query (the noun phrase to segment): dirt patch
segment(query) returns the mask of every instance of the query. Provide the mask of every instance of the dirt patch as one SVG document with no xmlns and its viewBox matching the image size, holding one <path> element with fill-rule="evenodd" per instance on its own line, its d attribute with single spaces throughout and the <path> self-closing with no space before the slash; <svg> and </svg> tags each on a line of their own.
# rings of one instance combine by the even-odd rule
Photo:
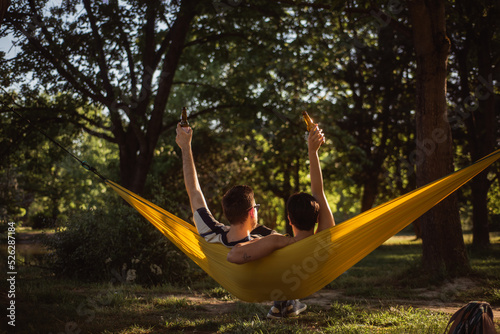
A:
<svg viewBox="0 0 500 334">
<path fill-rule="evenodd" d="M 466 291 L 480 287 L 480 284 L 468 278 L 457 278 L 438 287 L 412 290 L 419 298 L 415 300 L 395 299 L 386 299 L 382 300 L 378 299 L 360 298 L 352 297 L 344 295 L 342 291 L 327 289 L 321 290 L 302 300 L 305 304 L 318 306 L 326 310 L 330 308 L 335 301 L 357 303 L 364 305 L 370 308 L 390 307 L 398 305 L 424 309 L 451 314 L 455 313 L 458 309 L 465 305 L 465 303 L 453 302 L 443 302 L 443 300 L 450 300 L 449 296 L 457 295 L 461 291 Z M 205 311 L 211 314 L 231 313 L 235 308 L 237 301 L 231 300 L 223 300 L 213 297 L 209 297 L 203 294 L 177 294 L 168 296 L 186 299 L 195 304 L 202 306 Z M 35 231 L 23 232 L 17 234 L 17 243 L 30 245 L 33 244 L 38 244 L 41 235 L 53 235 L 53 232 Z M 500 324 L 500 307 L 496 307 L 492 306 L 495 323 Z M 271 308 L 272 302 L 259 303 L 267 308 Z"/>
<path fill-rule="evenodd" d="M 366 299 L 362 300 L 358 298 L 346 297 L 339 292 L 334 290 L 328 290 L 324 289 L 303 300 L 306 304 L 318 305 L 327 309 L 334 302 L 338 300 L 342 301 L 359 302 L 368 306 L 376 308 L 381 307 L 388 307 L 396 305 L 408 306 L 451 314 L 455 313 L 458 309 L 465 305 L 464 303 L 452 302 L 444 302 L 438 299 L 405 300 L 401 299 L 386 300 Z M 495 322 L 500 322 L 500 307 L 496 307 L 492 306 Z M 428 290 L 426 294 L 428 296 L 438 296 L 441 294 L 437 291 Z M 454 284 L 461 284 L 459 281 Z"/>
<path fill-rule="evenodd" d="M 56 233 L 52 232 L 40 231 L 29 231 L 27 232 L 20 232 L 16 234 L 16 243 L 21 244 L 41 244 L 40 238 L 48 236 L 52 236 Z"/>
<path fill-rule="evenodd" d="M 201 305 L 207 312 L 215 314 L 229 313 L 233 311 L 235 306 L 237 302 L 235 301 L 226 301 L 211 297 L 200 295 L 201 296 L 195 295 L 183 295 L 179 298 L 184 298 L 189 301 L 196 304 Z"/>
<path fill-rule="evenodd" d="M 458 290 L 468 289 L 478 284 L 466 278 L 465 278 L 455 280 L 435 290 L 430 289 L 422 290 L 420 296 L 423 299 L 415 300 L 394 299 L 390 300 L 363 299 L 345 296 L 341 291 L 325 289 L 319 291 L 308 297 L 300 300 L 308 305 L 315 305 L 326 310 L 330 308 L 335 301 L 357 303 L 361 304 L 374 309 L 384 307 L 389 307 L 398 305 L 403 306 L 410 306 L 417 309 L 425 309 L 433 311 L 446 313 L 451 315 L 464 305 L 464 303 L 452 302 L 444 302 L 438 298 L 444 294 Z M 176 297 L 185 299 L 189 301 L 202 306 L 208 312 L 212 314 L 231 313 L 234 309 L 237 301 L 232 300 L 226 301 L 203 295 L 192 295 L 176 295 Z M 492 307 L 495 322 L 500 324 L 500 307 Z M 272 302 L 259 303 L 267 307 L 271 307 Z"/>
</svg>

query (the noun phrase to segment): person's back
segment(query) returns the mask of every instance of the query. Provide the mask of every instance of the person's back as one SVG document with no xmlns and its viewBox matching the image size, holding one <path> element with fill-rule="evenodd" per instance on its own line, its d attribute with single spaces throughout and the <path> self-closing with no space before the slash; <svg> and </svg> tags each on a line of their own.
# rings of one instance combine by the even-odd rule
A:
<svg viewBox="0 0 500 334">
<path fill-rule="evenodd" d="M 325 140 L 321 130 L 317 126 L 309 133 L 308 142 L 308 152 L 310 164 L 311 190 L 311 194 L 303 193 L 298 193 L 291 196 L 287 202 L 287 214 L 294 233 L 293 237 L 278 236 L 272 235 L 261 239 L 239 244 L 230 251 L 227 258 L 230 263 L 242 264 L 259 259 L 268 255 L 274 251 L 302 239 L 335 225 L 333 216 L 325 195 L 323 185 L 323 179 L 318 156 L 318 150 Z"/>
<path fill-rule="evenodd" d="M 252 188 L 246 185 L 239 185 L 233 187 L 224 194 L 222 201 L 223 212 L 230 225 L 228 226 L 218 222 L 211 214 L 207 207 L 202 207 L 193 212 L 195 224 L 200 235 L 204 237 L 206 241 L 213 243 L 220 243 L 228 247 L 234 247 L 235 245 L 268 235 L 275 232 L 271 229 L 258 224 L 258 209 L 259 205 L 255 204 L 254 195 Z"/>
<path fill-rule="evenodd" d="M 199 234 L 204 237 L 206 241 L 214 243 L 220 243 L 228 247 L 232 247 L 240 243 L 249 241 L 258 236 L 265 236 L 274 232 L 270 229 L 258 224 L 258 216 L 257 212 L 258 206 L 255 202 L 254 193 L 251 187 L 244 185 L 235 186 L 225 193 L 222 200 L 223 212 L 230 224 L 229 226 L 223 224 L 214 219 L 208 207 L 199 183 L 192 153 L 191 144 L 193 132 L 190 127 L 181 127 L 179 123 L 176 132 L 177 132 L 176 141 L 182 151 L 183 169 L 184 179 L 190 202 L 195 224 Z"/>
</svg>

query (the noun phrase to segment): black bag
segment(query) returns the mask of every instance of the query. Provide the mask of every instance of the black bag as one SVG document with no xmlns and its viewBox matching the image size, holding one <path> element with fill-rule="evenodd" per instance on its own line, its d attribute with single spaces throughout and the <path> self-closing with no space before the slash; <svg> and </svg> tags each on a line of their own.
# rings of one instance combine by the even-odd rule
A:
<svg viewBox="0 0 500 334">
<path fill-rule="evenodd" d="M 497 334 L 493 320 L 493 313 L 490 304 L 486 302 L 470 302 L 461 308 L 455 313 L 453 315 L 449 321 L 444 333 L 453 334 Z M 452 324 L 448 332 L 447 330 L 450 324 Z"/>
</svg>

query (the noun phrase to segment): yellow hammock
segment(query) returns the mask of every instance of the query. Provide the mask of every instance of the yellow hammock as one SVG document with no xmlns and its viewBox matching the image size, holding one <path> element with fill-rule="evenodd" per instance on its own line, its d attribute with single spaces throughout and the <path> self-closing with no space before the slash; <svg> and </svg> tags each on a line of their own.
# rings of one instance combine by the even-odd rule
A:
<svg viewBox="0 0 500 334">
<path fill-rule="evenodd" d="M 244 301 L 255 302 L 270 300 L 284 300 L 304 298 L 321 289 L 363 258 L 392 236 L 397 233 L 491 164 L 500 157 L 500 149 L 473 164 L 454 173 L 372 209 L 338 225 L 279 250 L 265 258 L 242 265 L 231 264 L 225 260 L 229 250 L 224 245 L 207 243 L 203 238 L 199 236 L 195 227 L 179 218 L 111 181 L 106 181 L 114 190 L 136 209 L 182 251 L 221 285 L 236 297 Z"/>
</svg>

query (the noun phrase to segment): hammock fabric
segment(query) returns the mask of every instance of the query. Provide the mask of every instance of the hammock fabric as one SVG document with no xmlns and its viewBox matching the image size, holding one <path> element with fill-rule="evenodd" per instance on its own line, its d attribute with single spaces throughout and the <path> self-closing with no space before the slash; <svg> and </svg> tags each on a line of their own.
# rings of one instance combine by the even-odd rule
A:
<svg viewBox="0 0 500 334">
<path fill-rule="evenodd" d="M 321 289 L 401 230 L 456 190 L 499 158 L 500 150 L 498 150 L 469 166 L 440 179 L 363 213 L 351 219 L 277 251 L 265 258 L 242 265 L 231 264 L 225 260 L 229 249 L 221 244 L 207 243 L 197 232 L 195 227 L 179 218 L 111 181 L 106 181 L 114 190 L 137 210 L 183 252 L 227 290 L 242 301 L 257 302 L 269 300 L 286 300 L 304 298 Z"/>
</svg>

